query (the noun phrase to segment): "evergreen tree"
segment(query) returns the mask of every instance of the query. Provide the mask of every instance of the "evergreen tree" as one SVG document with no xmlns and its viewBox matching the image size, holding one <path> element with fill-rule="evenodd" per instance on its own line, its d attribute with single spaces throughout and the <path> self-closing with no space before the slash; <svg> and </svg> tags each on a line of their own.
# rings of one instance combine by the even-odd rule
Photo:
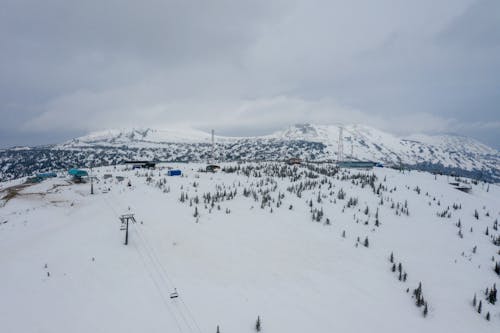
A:
<svg viewBox="0 0 500 333">
<path fill-rule="evenodd" d="M 478 313 L 481 313 L 482 309 L 482 301 L 481 300 L 479 301 L 478 310 L 477 308 Z"/>
<path fill-rule="evenodd" d="M 417 288 L 415 289 L 414 289 L 413 293 L 415 296 L 417 300 L 417 302 L 418 302 L 422 293 L 422 285 L 420 281 L 419 284 Z M 393 267 L 395 268 L 395 264 Z"/>
<path fill-rule="evenodd" d="M 497 299 L 497 292 L 496 285 L 495 283 L 493 287 L 489 292 L 488 297 L 488 301 L 492 304 L 494 305 L 496 303 Z"/>
<path fill-rule="evenodd" d="M 261 323 L 260 316 L 258 316 L 255 326 L 255 330 L 258 332 L 262 331 L 261 330 Z"/>
</svg>

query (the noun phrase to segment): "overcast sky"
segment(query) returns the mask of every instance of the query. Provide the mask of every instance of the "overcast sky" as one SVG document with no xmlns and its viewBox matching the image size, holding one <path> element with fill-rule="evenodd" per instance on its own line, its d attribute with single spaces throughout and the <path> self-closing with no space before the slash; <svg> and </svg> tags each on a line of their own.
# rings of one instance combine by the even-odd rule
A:
<svg viewBox="0 0 500 333">
<path fill-rule="evenodd" d="M 177 1 L 159 0 L 137 1 L 111 0 L 0 0 L 0 146 L 29 145 L 57 142 L 95 130 L 128 127 L 166 127 L 183 126 L 204 129 L 215 128 L 219 134 L 238 135 L 262 134 L 300 122 L 324 124 L 345 123 L 363 123 L 400 135 L 418 132 L 437 133 L 456 133 L 473 137 L 500 149 L 500 0 L 350 0 L 341 1 L 329 0 Z"/>
</svg>

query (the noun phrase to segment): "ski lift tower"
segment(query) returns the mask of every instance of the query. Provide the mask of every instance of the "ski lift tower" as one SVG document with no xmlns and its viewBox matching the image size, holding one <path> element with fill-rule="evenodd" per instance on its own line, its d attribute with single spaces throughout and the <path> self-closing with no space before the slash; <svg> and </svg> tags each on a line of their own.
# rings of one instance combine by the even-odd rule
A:
<svg viewBox="0 0 500 333">
<path fill-rule="evenodd" d="M 133 223 L 137 223 L 136 222 L 134 215 L 135 214 L 125 214 L 120 216 L 121 226 L 120 230 L 125 230 L 125 240 L 124 245 L 128 245 L 128 237 L 129 225 L 129 221 Z"/>
</svg>

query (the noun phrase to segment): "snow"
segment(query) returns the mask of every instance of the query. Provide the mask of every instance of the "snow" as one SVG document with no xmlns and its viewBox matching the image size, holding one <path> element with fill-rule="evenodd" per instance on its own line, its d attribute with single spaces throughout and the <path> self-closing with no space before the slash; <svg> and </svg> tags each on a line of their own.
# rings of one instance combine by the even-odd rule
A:
<svg viewBox="0 0 500 333">
<path fill-rule="evenodd" d="M 211 143 L 211 134 L 199 130 L 188 128 L 156 129 L 147 128 L 145 129 L 115 129 L 93 132 L 85 136 L 74 139 L 62 144 L 61 147 L 76 146 L 85 146 L 91 144 L 101 144 L 117 146 L 124 145 L 128 145 L 132 144 L 138 147 L 148 147 L 170 143 Z M 223 136 L 215 136 L 216 140 L 223 142 L 232 142 L 240 138 L 227 137 Z"/>
<path fill-rule="evenodd" d="M 72 142 L 76 140 L 79 142 L 92 142 L 110 140 L 116 141 L 121 143 L 125 143 L 135 139 L 147 142 L 202 142 L 210 140 L 210 135 L 204 132 L 192 129 L 115 129 L 107 130 L 94 132 L 82 137 L 69 141 Z"/>
<path fill-rule="evenodd" d="M 399 165 L 403 163 L 411 165 L 426 163 L 441 164 L 446 167 L 479 172 L 485 170 L 493 170 L 497 175 L 500 168 L 500 155 L 498 151 L 473 139 L 459 136 L 415 134 L 407 137 L 399 137 L 365 125 L 357 124 L 344 124 L 343 128 L 344 158 L 349 159 L 379 161 L 389 164 Z M 210 150 L 210 134 L 199 130 L 180 128 L 175 129 L 127 129 L 98 132 L 57 145 L 54 149 L 89 149 L 103 147 L 138 149 L 142 151 L 157 149 L 176 150 L 171 144 L 206 144 L 183 148 L 202 155 Z M 287 150 L 286 144 L 292 141 L 302 141 L 322 143 L 326 146 L 325 152 L 318 153 L 316 159 L 325 160 L 337 160 L 339 134 L 339 127 L 335 125 L 298 124 L 268 135 L 252 137 L 236 137 L 216 136 L 215 141 L 222 151 L 229 151 L 231 156 L 239 156 L 240 150 L 235 151 L 234 147 L 245 146 L 245 152 L 249 152 L 248 160 L 262 159 L 259 155 L 260 147 L 270 143 L 280 146 Z M 298 151 L 300 157 L 306 158 L 308 152 Z M 291 156 L 275 156 L 284 159 Z"/>
<path fill-rule="evenodd" d="M 492 268 L 495 261 L 500 261 L 498 249 L 484 233 L 488 225 L 491 235 L 499 235 L 491 226 L 500 213 L 500 189 L 497 185 L 473 184 L 471 194 L 458 191 L 448 184 L 451 179 L 416 171 L 402 173 L 389 169 L 376 169 L 360 173 L 377 175 L 376 186 L 380 183 L 389 189 L 382 194 L 384 205 L 368 185 L 362 188 L 351 181 L 329 177 L 335 193 L 342 187 L 347 197 L 334 203 L 324 184 L 321 190 L 322 203 L 317 203 L 319 187 L 303 191 L 301 199 L 286 189 L 293 183 L 289 178 L 247 176 L 235 173 L 203 173 L 201 164 L 171 164 L 163 165 L 183 170 L 183 177 L 165 177 L 166 170 L 129 170 L 124 166 L 95 168 L 95 195 L 90 195 L 90 184 L 74 184 L 63 178 L 52 179 L 22 189 L 17 196 L 0 206 L 0 332 L 215 332 L 217 324 L 223 332 L 252 332 L 257 316 L 261 316 L 263 332 L 497 332 L 500 324 L 500 304 L 492 305 L 484 301 L 483 290 L 499 281 Z M 276 182 L 277 188 L 269 194 L 276 200 L 279 191 L 285 195 L 282 206 L 261 209 L 261 203 L 243 195 L 243 189 L 271 189 Z M 219 202 L 211 211 L 204 208 L 202 193 L 214 193 L 217 186 L 237 191 L 235 198 Z M 425 319 L 410 294 L 421 280 L 430 313 Z M 123 245 L 124 236 L 118 217 L 126 213 L 134 213 L 138 223 L 130 225 L 129 246 Z M 388 260 L 391 251 L 409 275 L 406 282 L 399 282 Z M 309 199 L 331 219 L 331 225 L 311 221 Z M 193 215 L 195 203 L 179 202 L 181 192 L 200 197 L 198 222 Z M 396 215 L 390 207 L 391 198 L 396 203 L 408 203 L 409 215 Z M 452 218 L 440 218 L 435 214 L 458 202 L 463 208 L 451 211 Z M 470 303 L 475 292 L 483 304 L 483 314 L 478 314 Z M 342 210 L 349 197 L 358 197 L 357 207 Z M 355 246 L 358 235 L 362 241 L 368 235 L 371 246 Z M 9 186 L 18 185 L 19 181 L 0 184 L 1 198 Z M 456 221 L 462 222 L 463 238 L 457 237 Z M 373 223 L 377 206 L 381 224 L 377 229 Z M 181 297 L 172 300 L 168 297 L 176 287 Z M 105 182 L 101 177 L 106 173 L 114 176 Z M 473 215 L 475 208 L 481 213 L 477 221 Z M 369 217 L 362 212 L 367 205 L 370 209 Z M 158 182 L 164 178 L 167 184 L 159 188 Z M 483 319 L 488 310 L 492 321 Z M 120 175 L 126 178 L 122 183 L 115 179 Z M 307 170 L 301 166 L 296 173 Z M 353 221 L 354 213 L 360 222 Z"/>
</svg>

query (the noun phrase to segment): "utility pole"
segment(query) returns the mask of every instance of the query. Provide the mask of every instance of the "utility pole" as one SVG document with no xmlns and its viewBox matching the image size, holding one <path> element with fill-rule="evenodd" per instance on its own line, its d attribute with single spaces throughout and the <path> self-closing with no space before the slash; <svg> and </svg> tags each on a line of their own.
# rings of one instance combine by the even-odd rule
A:
<svg viewBox="0 0 500 333">
<path fill-rule="evenodd" d="M 343 160 L 343 127 L 341 126 L 339 126 L 339 135 L 338 150 L 338 154 L 337 159 L 338 157 L 338 162 L 342 162 Z"/>
<path fill-rule="evenodd" d="M 214 129 L 212 129 L 211 132 L 212 149 L 211 156 L 212 160 L 211 163 L 215 163 L 215 160 L 214 155 L 215 151 L 214 134 Z"/>
<path fill-rule="evenodd" d="M 125 230 L 125 240 L 124 245 L 128 245 L 128 239 L 129 221 L 136 224 L 136 221 L 134 217 L 134 214 L 123 214 L 125 215 L 121 215 L 120 219 L 121 223 L 121 227 L 120 230 Z"/>
<path fill-rule="evenodd" d="M 353 139 L 352 136 L 350 141 L 351 145 L 351 159 L 354 160 L 353 147 Z"/>
<path fill-rule="evenodd" d="M 91 168 L 91 173 L 90 177 L 91 181 L 91 195 L 95 194 L 94 193 L 93 180 L 93 175 L 92 166 Z"/>
</svg>

